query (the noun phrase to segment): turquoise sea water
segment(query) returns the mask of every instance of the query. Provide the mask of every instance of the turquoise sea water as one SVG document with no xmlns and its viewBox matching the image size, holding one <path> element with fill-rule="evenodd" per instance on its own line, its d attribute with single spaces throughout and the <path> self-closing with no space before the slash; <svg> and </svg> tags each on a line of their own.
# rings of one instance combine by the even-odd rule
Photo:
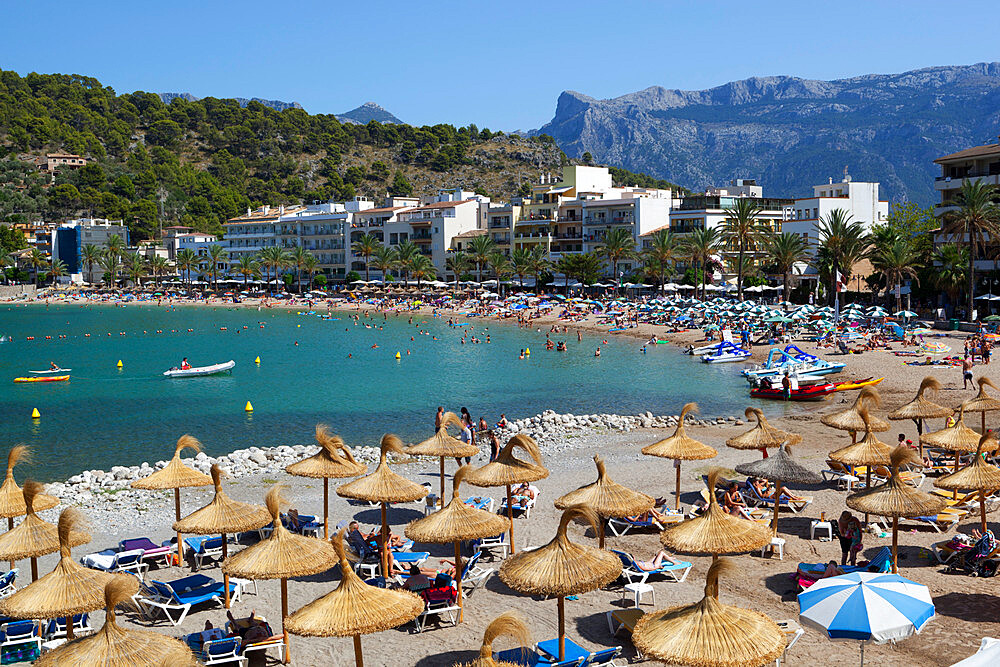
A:
<svg viewBox="0 0 1000 667">
<path fill-rule="evenodd" d="M 476 418 L 484 414 L 492 424 L 503 411 L 512 419 L 553 409 L 561 413 L 677 413 L 684 401 L 698 401 L 705 416 L 739 414 L 747 403 L 746 386 L 734 365 L 699 364 L 669 345 L 653 346 L 644 356 L 636 339 L 587 335 L 578 343 L 574 332 L 552 337 L 568 342 L 569 352 L 545 351 L 545 334 L 498 322 L 465 319 L 483 341 L 488 327 L 491 344 L 461 344 L 463 329 L 447 326 L 447 320 L 415 316 L 412 326 L 405 315 L 370 320 L 383 328 L 366 329 L 341 312 L 332 321 L 275 309 L 129 306 L 0 306 L 0 332 L 15 339 L 0 346 L 0 445 L 30 444 L 36 452 L 36 462 L 18 472 L 51 482 L 84 470 L 168 459 L 180 434 L 192 433 L 212 456 L 251 446 L 311 443 L 315 423 L 325 422 L 350 444 L 376 444 L 384 432 L 395 432 L 408 441 L 430 436 L 437 405 L 456 412 L 465 405 Z M 235 359 L 232 375 L 168 380 L 160 374 L 187 356 L 194 367 Z M 12 379 L 49 366 L 50 361 L 73 369 L 71 382 L 14 384 Z M 528 346 L 532 355 L 519 361 L 519 351 Z M 29 418 L 33 407 L 40 409 L 41 420 Z M 256 409 L 249 415 L 243 411 L 248 399 Z M 593 357 L 596 346 L 603 348 L 601 358 Z"/>
</svg>

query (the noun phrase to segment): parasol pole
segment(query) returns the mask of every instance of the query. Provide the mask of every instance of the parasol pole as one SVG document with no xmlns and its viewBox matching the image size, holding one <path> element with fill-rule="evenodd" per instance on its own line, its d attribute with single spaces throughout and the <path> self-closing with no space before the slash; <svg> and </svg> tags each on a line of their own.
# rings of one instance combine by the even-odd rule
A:
<svg viewBox="0 0 1000 667">
<path fill-rule="evenodd" d="M 871 465 L 866 465 L 866 484 L 865 488 L 870 490 L 871 486 Z M 869 515 L 866 511 L 864 522 L 866 526 L 869 522 Z"/>
<path fill-rule="evenodd" d="M 229 586 L 229 577 L 228 573 L 224 572 L 224 605 L 226 609 L 229 609 L 231 604 Z M 226 534 L 222 533 L 221 535 L 222 539 L 222 560 L 225 561 L 228 555 L 227 542 L 228 542 Z"/>
<path fill-rule="evenodd" d="M 959 469 L 960 453 L 957 449 L 954 453 L 954 472 L 957 473 Z M 957 489 L 953 489 L 953 496 L 952 500 L 957 500 Z M 985 415 L 985 411 L 983 414 Z"/>
<path fill-rule="evenodd" d="M 564 596 L 560 595 L 558 599 L 558 659 L 560 663 L 565 660 L 565 621 Z"/>
<path fill-rule="evenodd" d="M 894 575 L 898 572 L 897 567 L 898 537 L 898 516 L 893 515 L 893 520 L 892 554 L 892 571 Z"/>
<path fill-rule="evenodd" d="M 440 456 L 440 496 L 439 501 L 442 508 L 445 504 L 445 458 Z"/>
<path fill-rule="evenodd" d="M 678 458 L 675 462 L 676 477 L 675 492 L 675 510 L 680 510 L 680 500 L 681 468 L 681 463 Z"/>
<path fill-rule="evenodd" d="M 71 641 L 74 637 L 73 628 L 73 614 L 63 619 L 66 624 L 66 633 L 67 641 Z"/>
<path fill-rule="evenodd" d="M 8 530 L 13 530 L 14 526 L 14 522 L 13 517 L 8 517 Z M 9 565 L 9 570 L 13 570 L 15 566 L 15 562 L 10 560 Z"/>
<path fill-rule="evenodd" d="M 361 640 L 360 635 L 355 634 L 353 637 L 356 667 L 364 667 L 363 658 L 361 644 Z"/>
<path fill-rule="evenodd" d="M 282 628 L 283 640 L 285 645 L 284 658 L 283 662 L 287 665 L 290 661 L 290 645 L 289 634 L 286 625 L 288 614 L 288 603 L 287 582 L 287 578 L 281 578 L 280 583 L 282 610 Z"/>
<path fill-rule="evenodd" d="M 605 524 L 608 519 L 607 517 L 600 517 L 599 516 L 600 520 L 598 528 L 599 548 L 604 550 L 605 544 Z"/>
<path fill-rule="evenodd" d="M 387 545 L 388 537 L 387 507 L 385 502 L 381 502 L 381 517 L 382 525 L 381 529 L 380 558 L 383 577 L 387 583 L 389 578 L 388 565 L 388 549 Z"/>
<path fill-rule="evenodd" d="M 981 512 L 981 533 L 985 533 L 987 530 L 986 509 L 985 504 L 986 490 L 981 489 L 979 493 L 980 506 Z"/>
<path fill-rule="evenodd" d="M 174 487 L 175 497 L 175 509 L 176 521 L 180 521 L 181 517 L 181 511 L 179 491 L 179 487 Z M 178 567 L 184 562 L 183 551 L 183 547 L 181 539 L 181 533 L 177 531 L 178 563 Z"/>
<path fill-rule="evenodd" d="M 779 513 L 779 505 L 782 486 L 781 480 L 775 480 L 774 501 L 774 506 L 772 524 L 772 531 L 774 536 L 777 536 L 777 529 Z"/>
<path fill-rule="evenodd" d="M 460 541 L 455 541 L 454 544 L 457 591 L 457 601 L 459 608 L 458 622 L 461 623 L 463 620 L 463 607 L 462 584 L 462 568 L 461 545 Z"/>
<path fill-rule="evenodd" d="M 329 479 L 325 477 L 323 478 L 324 492 L 324 539 L 329 539 L 328 528 L 329 523 L 328 518 L 328 508 L 329 492 L 328 485 Z"/>
<path fill-rule="evenodd" d="M 33 556 L 30 559 L 30 566 L 31 570 L 32 582 L 36 581 L 38 577 L 37 558 Z"/>
<path fill-rule="evenodd" d="M 514 523 L 512 505 L 512 501 L 511 488 L 510 484 L 506 484 L 506 494 L 508 511 L 508 515 L 510 526 L 509 530 L 510 542 L 510 555 L 515 555 L 514 536 Z"/>
</svg>

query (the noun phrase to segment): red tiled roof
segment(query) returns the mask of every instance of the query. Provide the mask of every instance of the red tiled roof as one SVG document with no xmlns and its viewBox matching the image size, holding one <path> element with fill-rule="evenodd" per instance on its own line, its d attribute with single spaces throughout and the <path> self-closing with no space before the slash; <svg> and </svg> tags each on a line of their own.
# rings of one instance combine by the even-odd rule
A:
<svg viewBox="0 0 1000 667">
<path fill-rule="evenodd" d="M 413 209 L 414 211 L 433 210 L 439 209 L 454 208 L 460 205 L 476 201 L 475 200 L 467 199 L 469 200 L 464 200 L 448 202 L 438 202 L 421 206 Z"/>
</svg>

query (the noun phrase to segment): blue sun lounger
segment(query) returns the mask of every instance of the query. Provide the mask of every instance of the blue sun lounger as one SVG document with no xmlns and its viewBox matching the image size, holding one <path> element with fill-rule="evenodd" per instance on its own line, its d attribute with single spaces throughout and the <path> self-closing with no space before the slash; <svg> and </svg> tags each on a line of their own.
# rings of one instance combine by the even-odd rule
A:
<svg viewBox="0 0 1000 667">
<path fill-rule="evenodd" d="M 147 586 L 140 584 L 140 591 L 134 598 L 147 617 L 152 617 L 154 610 L 159 609 L 174 626 L 180 625 L 193 606 L 209 601 L 221 603 L 224 597 L 224 583 L 203 575 L 192 575 L 181 579 L 170 582 L 153 581 Z M 229 594 L 233 601 L 239 601 L 241 589 L 239 585 L 231 581 L 229 585 Z M 180 611 L 179 616 L 175 620 L 171 614 L 174 611 Z"/>
<path fill-rule="evenodd" d="M 856 572 L 872 572 L 887 573 L 891 571 L 891 567 L 892 553 L 890 548 L 886 546 L 881 548 L 869 562 L 867 565 L 847 566 L 840 566 L 845 574 Z M 813 573 L 813 572 L 820 573 L 826 571 L 827 563 L 801 563 L 797 566 L 799 571 Z"/>
<path fill-rule="evenodd" d="M 611 551 L 618 556 L 623 566 L 622 575 L 629 583 L 645 583 L 650 575 L 662 575 L 678 583 L 683 582 L 692 568 L 692 563 L 684 561 L 676 564 L 664 562 L 659 569 L 647 571 L 640 568 L 633 557 L 625 552 L 612 549 Z"/>
</svg>

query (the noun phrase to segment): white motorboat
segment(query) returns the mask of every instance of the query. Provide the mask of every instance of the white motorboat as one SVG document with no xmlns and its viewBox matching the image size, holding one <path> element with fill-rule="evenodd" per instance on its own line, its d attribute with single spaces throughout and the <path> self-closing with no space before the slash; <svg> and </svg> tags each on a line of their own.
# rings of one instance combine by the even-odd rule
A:
<svg viewBox="0 0 1000 667">
<path fill-rule="evenodd" d="M 704 363 L 722 363 L 743 361 L 752 356 L 752 353 L 729 342 L 724 342 L 717 351 L 712 354 L 702 356 L 701 359 Z"/>
<path fill-rule="evenodd" d="M 230 360 L 226 362 L 202 367 L 193 367 L 186 369 L 173 368 L 168 370 L 163 373 L 164 376 L 174 378 L 203 376 L 219 374 L 229 372 L 235 365 L 235 360 Z"/>
</svg>

